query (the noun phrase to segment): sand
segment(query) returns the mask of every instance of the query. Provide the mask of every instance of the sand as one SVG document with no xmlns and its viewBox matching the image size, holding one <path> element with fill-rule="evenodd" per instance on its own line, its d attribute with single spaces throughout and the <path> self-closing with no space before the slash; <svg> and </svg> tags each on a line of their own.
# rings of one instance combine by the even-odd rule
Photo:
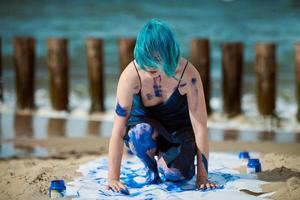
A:
<svg viewBox="0 0 300 200">
<path fill-rule="evenodd" d="M 67 182 L 80 175 L 76 170 L 80 164 L 85 163 L 107 153 L 108 139 L 93 137 L 92 138 L 78 139 L 54 138 L 46 140 L 20 139 L 13 141 L 16 146 L 24 148 L 31 148 L 38 145 L 49 150 L 49 156 L 42 158 L 13 158 L 0 160 L 0 199 L 48 199 L 47 195 L 47 191 L 50 181 L 54 179 L 63 179 Z M 210 142 L 211 151 L 232 151 L 236 152 L 242 150 L 261 152 L 262 173 L 258 174 L 258 179 L 271 182 L 262 186 L 263 192 L 274 192 L 270 198 L 275 199 L 300 199 L 300 157 L 299 144 L 282 144 L 263 142 L 252 143 L 230 142 Z"/>
</svg>

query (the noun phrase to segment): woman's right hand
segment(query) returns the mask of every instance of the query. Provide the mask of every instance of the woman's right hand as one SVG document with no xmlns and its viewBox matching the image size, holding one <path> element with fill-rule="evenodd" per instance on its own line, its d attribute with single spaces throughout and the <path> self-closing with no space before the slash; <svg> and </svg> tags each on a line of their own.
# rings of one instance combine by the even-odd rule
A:
<svg viewBox="0 0 300 200">
<path fill-rule="evenodd" d="M 127 186 L 126 188 L 125 184 L 118 180 L 109 180 L 107 185 L 107 189 L 111 189 L 112 191 L 121 193 L 123 189 L 123 191 L 128 191 Z"/>
</svg>

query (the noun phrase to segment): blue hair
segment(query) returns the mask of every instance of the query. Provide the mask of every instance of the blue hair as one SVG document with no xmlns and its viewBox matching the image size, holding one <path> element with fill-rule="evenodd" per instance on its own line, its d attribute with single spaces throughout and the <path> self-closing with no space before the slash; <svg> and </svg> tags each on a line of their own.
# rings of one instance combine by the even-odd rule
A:
<svg viewBox="0 0 300 200">
<path fill-rule="evenodd" d="M 179 61 L 180 55 L 180 49 L 178 44 L 172 31 L 167 24 L 162 21 L 158 19 L 151 19 L 146 23 L 140 31 L 137 37 L 136 44 L 134 50 L 134 57 L 137 63 L 142 70 L 153 69 L 162 71 L 169 77 L 174 76 Z"/>
</svg>

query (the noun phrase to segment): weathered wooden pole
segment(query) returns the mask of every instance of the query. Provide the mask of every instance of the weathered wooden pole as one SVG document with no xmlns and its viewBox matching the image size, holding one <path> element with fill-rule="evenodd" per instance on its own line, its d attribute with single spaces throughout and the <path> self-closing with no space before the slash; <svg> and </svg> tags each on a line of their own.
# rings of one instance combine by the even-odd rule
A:
<svg viewBox="0 0 300 200">
<path fill-rule="evenodd" d="M 210 47 L 209 40 L 207 39 L 193 39 L 191 42 L 191 50 L 190 57 L 191 61 L 196 68 L 200 74 L 204 90 L 206 107 L 208 116 L 211 112 L 210 99 Z"/>
<path fill-rule="evenodd" d="M 88 121 L 88 124 L 87 131 L 89 135 L 99 136 L 100 134 L 101 122 L 97 121 Z"/>
<path fill-rule="evenodd" d="M 35 39 L 31 37 L 16 37 L 13 39 L 14 49 L 14 66 L 16 75 L 15 76 L 15 81 L 17 101 L 17 109 L 35 109 L 34 97 L 35 83 L 34 84 L 35 70 Z"/>
<path fill-rule="evenodd" d="M 240 132 L 238 130 L 232 129 L 226 129 L 223 131 L 224 141 L 230 141 L 228 140 L 234 141 L 238 140 Z"/>
<path fill-rule="evenodd" d="M 242 85 L 243 63 L 243 44 L 240 42 L 233 42 L 229 43 L 225 43 L 221 45 L 222 49 L 222 85 L 223 101 L 223 105 L 224 113 L 229 117 L 233 117 L 241 113 L 241 107 Z"/>
<path fill-rule="evenodd" d="M 2 68 L 2 39 L 0 36 L 0 101 L 1 101 L 5 100 L 3 98 L 3 83 Z"/>
<path fill-rule="evenodd" d="M 257 96 L 256 95 L 258 110 L 262 115 L 275 115 L 276 89 L 276 45 L 269 43 L 257 43 L 256 46 L 256 59 L 255 64 L 256 80 L 256 84 Z"/>
<path fill-rule="evenodd" d="M 49 72 L 50 86 L 49 84 L 50 90 L 50 98 L 52 106 L 55 110 L 69 110 L 68 106 L 69 100 L 69 96 L 68 98 L 69 92 L 69 68 L 68 70 L 69 65 L 67 45 L 67 39 L 63 38 L 49 38 L 47 41 L 48 52 L 47 59 L 47 63 Z"/>
<path fill-rule="evenodd" d="M 14 126 L 15 138 L 18 139 L 23 138 L 21 137 L 30 138 L 33 136 L 33 120 L 32 115 L 28 115 L 20 114 L 15 113 L 14 116 Z"/>
<path fill-rule="evenodd" d="M 47 133 L 49 137 L 56 137 L 65 136 L 66 132 L 66 126 L 65 128 L 66 123 L 66 119 L 56 118 L 49 118 L 48 120 L 47 129 Z"/>
<path fill-rule="evenodd" d="M 87 62 L 88 67 L 89 85 L 89 90 L 91 98 L 91 102 L 90 113 L 102 111 L 102 112 L 105 110 L 104 105 L 104 74 L 103 69 L 104 65 L 103 56 L 103 43 L 102 39 L 90 38 L 86 40 Z"/>
<path fill-rule="evenodd" d="M 122 38 L 118 40 L 119 52 L 119 57 L 120 71 L 120 75 L 126 67 L 134 58 L 134 50 L 136 39 L 134 38 Z"/>
<path fill-rule="evenodd" d="M 296 96 L 298 105 L 298 109 L 296 117 L 297 117 L 298 122 L 300 122 L 300 43 L 296 43 L 294 47 L 295 49 L 295 64 L 296 78 L 295 76 L 296 82 Z"/>
</svg>

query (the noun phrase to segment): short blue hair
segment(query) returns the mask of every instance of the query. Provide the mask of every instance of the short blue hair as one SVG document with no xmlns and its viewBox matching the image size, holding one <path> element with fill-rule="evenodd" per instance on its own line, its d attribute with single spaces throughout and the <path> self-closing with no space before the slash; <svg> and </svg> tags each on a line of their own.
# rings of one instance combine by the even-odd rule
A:
<svg viewBox="0 0 300 200">
<path fill-rule="evenodd" d="M 151 19 L 146 23 L 140 31 L 137 37 L 136 44 L 134 50 L 134 58 L 142 70 L 147 70 L 147 68 L 156 69 L 164 72 L 168 77 L 174 76 L 179 61 L 180 55 L 180 48 L 178 44 L 172 31 L 166 23 L 158 19 Z"/>
</svg>

